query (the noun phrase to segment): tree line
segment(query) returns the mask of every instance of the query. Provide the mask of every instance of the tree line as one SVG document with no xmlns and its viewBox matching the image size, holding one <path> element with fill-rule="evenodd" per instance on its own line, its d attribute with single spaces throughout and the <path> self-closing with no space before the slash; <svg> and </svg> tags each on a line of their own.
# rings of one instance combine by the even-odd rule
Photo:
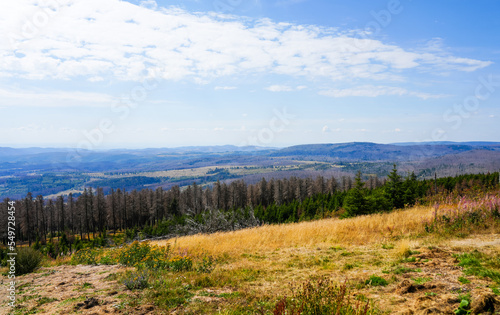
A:
<svg viewBox="0 0 500 315">
<path fill-rule="evenodd" d="M 175 186 L 167 190 L 160 188 L 127 191 L 123 189 L 113 189 L 107 194 L 100 188 L 86 187 L 81 194 L 77 196 L 70 194 L 65 198 L 61 196 L 46 200 L 42 195 L 34 196 L 28 192 L 25 198 L 16 201 L 17 240 L 26 241 L 30 245 L 35 242 L 45 243 L 53 236 L 77 237 L 81 240 L 90 240 L 100 236 L 104 233 L 112 233 L 129 229 L 145 231 L 147 235 L 169 234 L 169 227 L 185 223 L 187 218 L 202 224 L 207 217 L 204 213 L 215 210 L 225 213 L 237 211 L 248 214 L 264 223 L 282 223 L 309 220 L 335 215 L 345 217 L 360 215 L 400 208 L 421 202 L 428 196 L 452 192 L 458 194 L 463 194 L 470 190 L 488 190 L 498 187 L 500 173 L 466 175 L 428 180 L 418 180 L 412 172 L 401 176 L 395 166 L 387 178 L 381 179 L 375 176 L 363 176 L 359 172 L 356 177 L 326 178 L 320 176 L 313 178 L 296 178 L 262 180 L 255 184 L 247 184 L 242 180 L 237 180 L 227 183 L 218 181 L 210 186 L 201 186 L 195 183 L 186 187 Z M 3 214 L 0 218 L 0 236 L 4 244 L 7 240 L 7 216 Z M 7 213 L 9 199 L 7 197 L 0 205 L 1 214 Z"/>
</svg>

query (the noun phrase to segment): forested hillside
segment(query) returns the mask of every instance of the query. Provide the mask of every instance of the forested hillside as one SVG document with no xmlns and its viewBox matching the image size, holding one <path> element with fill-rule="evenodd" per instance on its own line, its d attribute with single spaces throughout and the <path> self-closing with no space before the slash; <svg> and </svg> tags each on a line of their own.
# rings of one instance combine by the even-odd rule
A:
<svg viewBox="0 0 500 315">
<path fill-rule="evenodd" d="M 42 195 L 34 196 L 29 192 L 25 198 L 16 201 L 18 226 L 17 238 L 30 244 L 45 245 L 55 237 L 63 239 L 61 251 L 68 251 L 77 240 L 95 240 L 107 233 L 126 231 L 127 236 L 133 239 L 140 233 L 142 237 L 186 234 L 232 230 L 265 223 L 280 223 L 304 221 L 333 216 L 348 217 L 401 208 L 418 203 L 426 203 L 441 196 L 460 195 L 494 189 L 499 186 L 499 173 L 467 175 L 426 180 L 418 180 L 413 173 L 401 176 L 395 167 L 387 178 L 381 179 L 375 176 L 363 177 L 360 172 L 354 179 L 347 176 L 339 178 L 297 178 L 262 180 L 256 184 L 248 184 L 241 180 L 234 181 L 229 184 L 217 182 L 212 186 L 201 186 L 194 183 L 182 190 L 178 185 L 166 191 L 161 188 L 128 191 L 121 189 L 112 189 L 108 195 L 100 188 L 95 190 L 89 188 L 76 198 L 70 193 L 66 199 L 61 196 L 46 201 Z M 0 224 L 3 243 L 7 242 L 6 224 Z M 10 199 L 5 199 L 0 206 L 3 211 L 7 210 Z"/>
<path fill-rule="evenodd" d="M 199 185 L 214 185 L 217 181 L 229 183 L 234 180 L 240 179 L 250 184 L 255 184 L 263 178 L 267 180 L 298 177 L 303 179 L 320 176 L 327 178 L 334 176 L 339 180 L 344 176 L 354 176 L 358 171 L 378 177 L 387 177 L 395 160 L 402 172 L 414 172 L 418 179 L 431 179 L 436 172 L 439 177 L 453 176 L 463 174 L 495 172 L 500 169 L 500 145 L 496 143 L 413 143 L 401 145 L 356 142 L 352 143 L 301 145 L 280 149 L 272 148 L 223 146 L 207 147 L 196 147 L 131 150 L 88 151 L 80 152 L 77 159 L 73 159 L 76 150 L 64 149 L 43 149 L 39 148 L 25 149 L 0 148 L 0 200 L 6 197 L 16 199 L 24 198 L 29 190 L 34 196 L 55 197 L 61 195 L 68 196 L 71 191 L 76 197 L 90 187 L 94 189 L 102 188 L 107 195 L 113 189 L 140 190 L 146 188 L 168 190 L 174 186 L 185 187 L 195 182 Z"/>
</svg>

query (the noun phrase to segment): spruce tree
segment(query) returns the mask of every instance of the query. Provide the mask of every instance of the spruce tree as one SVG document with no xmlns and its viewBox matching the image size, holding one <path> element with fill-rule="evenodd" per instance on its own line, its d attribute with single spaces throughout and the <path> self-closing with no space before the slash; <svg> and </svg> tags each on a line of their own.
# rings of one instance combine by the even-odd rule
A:
<svg viewBox="0 0 500 315">
<path fill-rule="evenodd" d="M 366 197 L 366 191 L 364 187 L 365 185 L 362 180 L 361 173 L 359 170 L 355 178 L 355 183 L 353 188 L 349 190 L 345 198 L 344 203 L 344 207 L 346 211 L 345 216 L 349 217 L 371 213 L 368 201 Z"/>
<path fill-rule="evenodd" d="M 388 195 L 388 199 L 392 205 L 393 208 L 404 208 L 404 195 L 402 182 L 402 178 L 398 173 L 396 164 L 394 164 L 391 172 L 388 177 L 389 180 L 386 185 L 386 194 Z"/>
</svg>

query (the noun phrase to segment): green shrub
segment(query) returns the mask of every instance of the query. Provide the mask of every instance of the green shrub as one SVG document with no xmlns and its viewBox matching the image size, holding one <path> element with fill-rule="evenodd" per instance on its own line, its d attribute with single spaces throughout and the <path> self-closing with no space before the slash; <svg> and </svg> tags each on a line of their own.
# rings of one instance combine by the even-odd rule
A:
<svg viewBox="0 0 500 315">
<path fill-rule="evenodd" d="M 106 256 L 101 257 L 99 261 L 100 264 L 107 265 L 112 265 L 116 264 L 116 263 L 113 258 L 108 255 L 104 255 Z"/>
<path fill-rule="evenodd" d="M 136 234 L 136 230 L 134 229 L 126 229 L 125 231 L 126 239 L 133 240 L 135 238 Z"/>
<path fill-rule="evenodd" d="M 87 249 L 83 249 L 78 251 L 74 254 L 72 255 L 71 260 L 71 264 L 76 265 L 80 264 L 93 265 L 97 265 L 98 250 L 88 248 Z"/>
<path fill-rule="evenodd" d="M 170 260 L 169 265 L 170 269 L 175 272 L 188 271 L 192 270 L 193 261 L 192 261 L 191 257 L 187 256 L 183 257 L 184 256 L 176 256 Z"/>
<path fill-rule="evenodd" d="M 37 268 L 39 267 L 43 258 L 42 254 L 38 251 L 34 250 L 33 248 L 27 247 L 23 247 L 16 250 L 17 254 L 15 257 L 15 268 L 16 266 L 15 275 L 21 275 L 33 272 Z"/>
<path fill-rule="evenodd" d="M 130 246 L 125 246 L 119 251 L 118 258 L 119 263 L 128 266 L 135 266 L 141 262 L 149 253 L 151 249 L 150 245 L 146 242 L 142 242 L 134 241 Z"/>
</svg>

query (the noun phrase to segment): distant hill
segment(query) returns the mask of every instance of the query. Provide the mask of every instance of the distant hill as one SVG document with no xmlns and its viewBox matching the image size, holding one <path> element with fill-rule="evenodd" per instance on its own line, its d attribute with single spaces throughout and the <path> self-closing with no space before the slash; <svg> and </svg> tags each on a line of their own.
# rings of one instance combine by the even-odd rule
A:
<svg viewBox="0 0 500 315">
<path fill-rule="evenodd" d="M 425 145 L 458 145 L 479 146 L 500 146 L 500 142 L 475 141 L 467 142 L 458 142 L 446 141 L 443 141 L 439 142 L 410 142 L 394 143 L 390 143 L 394 145 L 404 146 Z"/>
<path fill-rule="evenodd" d="M 445 156 L 451 154 L 455 154 L 477 150 L 500 151 L 500 143 L 488 143 L 484 142 L 472 143 L 451 143 L 445 144 L 441 143 L 421 144 L 379 144 L 367 142 L 354 142 L 350 143 L 300 145 L 290 147 L 271 153 L 272 156 L 278 156 L 317 157 L 321 156 L 333 161 L 413 161 L 425 158 Z"/>
</svg>

